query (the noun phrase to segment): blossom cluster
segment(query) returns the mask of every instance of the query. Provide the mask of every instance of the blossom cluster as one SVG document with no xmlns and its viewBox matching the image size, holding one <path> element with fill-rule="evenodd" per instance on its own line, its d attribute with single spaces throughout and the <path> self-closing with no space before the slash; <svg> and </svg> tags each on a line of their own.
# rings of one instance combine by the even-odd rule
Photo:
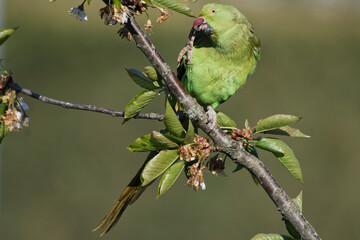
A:
<svg viewBox="0 0 360 240">
<path fill-rule="evenodd" d="M 1 116 L 0 123 L 5 125 L 6 129 L 7 130 L 11 132 L 16 130 L 20 130 L 24 127 L 26 127 L 29 125 L 30 119 L 26 114 L 25 111 L 29 109 L 28 105 L 23 101 L 23 98 L 19 98 L 16 96 L 16 92 L 14 90 L 10 91 L 1 97 L 1 107 L 4 107 L 3 113 Z"/>
<path fill-rule="evenodd" d="M 187 185 L 191 187 L 196 191 L 200 188 L 205 191 L 206 187 L 203 176 L 203 169 L 206 167 L 204 166 L 198 162 L 188 167 L 188 171 L 190 175 L 190 176 L 187 182 Z"/>
</svg>

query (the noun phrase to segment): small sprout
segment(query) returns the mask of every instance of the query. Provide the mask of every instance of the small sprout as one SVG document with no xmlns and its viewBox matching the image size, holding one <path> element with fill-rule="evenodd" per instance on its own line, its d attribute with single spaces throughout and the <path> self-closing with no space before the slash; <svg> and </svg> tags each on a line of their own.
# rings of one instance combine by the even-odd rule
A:
<svg viewBox="0 0 360 240">
<path fill-rule="evenodd" d="M 242 130 L 240 129 L 233 129 L 231 135 L 231 137 L 235 140 L 239 141 L 244 139 L 247 140 L 252 140 L 251 136 L 253 135 L 253 129 L 251 128 L 243 128 Z"/>
<path fill-rule="evenodd" d="M 73 8 L 70 9 L 69 13 L 78 19 L 78 20 L 83 21 L 83 20 L 86 21 L 88 20 L 87 16 L 84 10 L 84 3 L 87 1 L 82 1 L 84 2 L 77 7 Z"/>
</svg>

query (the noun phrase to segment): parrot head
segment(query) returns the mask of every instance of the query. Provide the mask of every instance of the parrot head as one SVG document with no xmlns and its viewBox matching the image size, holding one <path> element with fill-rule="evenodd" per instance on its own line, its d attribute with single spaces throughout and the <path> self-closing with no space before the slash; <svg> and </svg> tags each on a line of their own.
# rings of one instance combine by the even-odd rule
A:
<svg viewBox="0 0 360 240">
<path fill-rule="evenodd" d="M 213 4 L 208 4 L 203 7 L 200 13 L 198 18 L 194 21 L 193 26 L 194 30 L 199 32 L 203 32 L 207 35 L 214 37 L 221 35 L 225 33 L 235 25 L 242 22 L 241 20 L 246 18 L 234 7 L 229 5 L 212 3 Z"/>
</svg>

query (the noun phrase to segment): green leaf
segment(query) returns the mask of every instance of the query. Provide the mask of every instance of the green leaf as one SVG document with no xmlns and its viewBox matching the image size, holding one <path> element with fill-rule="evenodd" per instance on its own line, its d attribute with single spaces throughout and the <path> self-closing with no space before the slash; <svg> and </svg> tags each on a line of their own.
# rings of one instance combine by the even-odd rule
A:
<svg viewBox="0 0 360 240">
<path fill-rule="evenodd" d="M 151 2 L 173 11 L 178 13 L 186 15 L 191 17 L 195 17 L 194 16 L 190 8 L 177 0 L 152 0 Z"/>
<path fill-rule="evenodd" d="M 176 137 L 184 138 L 185 134 L 185 131 L 176 114 L 170 104 L 168 100 L 166 103 L 166 108 L 164 122 L 165 125 L 167 130 Z"/>
<path fill-rule="evenodd" d="M 121 0 L 113 0 L 113 2 L 118 10 L 119 9 L 121 8 Z"/>
<path fill-rule="evenodd" d="M 304 182 L 303 181 L 301 169 L 299 163 L 290 147 L 288 146 L 282 141 L 278 139 L 272 138 L 263 138 L 259 141 L 255 142 L 255 146 L 265 150 L 268 151 L 272 152 L 280 161 L 285 167 L 285 168 L 293 174 L 302 184 Z"/>
<path fill-rule="evenodd" d="M 128 147 L 126 148 L 131 152 L 141 152 L 154 151 L 158 150 L 156 145 L 155 143 L 151 141 L 151 135 L 149 134 L 146 135 L 141 137 L 137 139 Z"/>
<path fill-rule="evenodd" d="M 177 137 L 173 135 L 173 134 L 166 130 L 161 130 L 160 132 L 166 137 L 172 141 L 177 143 L 178 144 L 183 144 L 184 142 L 184 137 Z"/>
<path fill-rule="evenodd" d="M 225 114 L 221 112 L 219 112 L 215 115 L 217 116 L 217 120 L 219 127 L 224 128 L 236 128 L 236 124 L 235 121 L 234 121 L 229 117 Z"/>
<path fill-rule="evenodd" d="M 172 141 L 167 138 L 160 133 L 153 130 L 152 134 L 149 134 L 141 137 L 135 140 L 127 149 L 132 152 L 141 152 L 154 151 L 173 148 L 178 148 L 179 145 Z"/>
<path fill-rule="evenodd" d="M 0 143 L 1 143 L 4 137 L 9 133 L 9 129 L 7 127 L 4 122 L 0 122 Z"/>
<path fill-rule="evenodd" d="M 300 120 L 301 118 L 296 116 L 290 115 L 281 114 L 278 114 L 271 116 L 264 119 L 256 126 L 256 132 L 262 132 L 267 131 L 281 127 L 294 123 Z"/>
<path fill-rule="evenodd" d="M 157 82 L 161 82 L 162 79 L 158 72 L 157 73 L 156 69 L 150 66 L 146 66 L 145 68 L 144 66 L 144 69 L 146 77 L 152 81 Z"/>
<path fill-rule="evenodd" d="M 261 233 L 256 235 L 250 240 L 293 240 L 293 238 L 289 236 L 281 234 L 272 234 L 274 233 L 268 234 Z"/>
<path fill-rule="evenodd" d="M 163 150 L 160 152 L 153 158 L 147 163 L 144 169 L 141 174 L 141 179 L 143 187 L 144 186 L 148 184 L 158 177 L 161 174 L 169 168 L 179 157 L 178 151 L 177 149 L 175 150 Z"/>
<path fill-rule="evenodd" d="M 157 92 L 149 90 L 145 90 L 136 95 L 127 105 L 125 109 L 125 111 L 124 122 L 125 122 L 131 118 L 132 118 L 138 114 L 145 106 L 149 104 L 152 99 L 157 95 Z"/>
<path fill-rule="evenodd" d="M 0 106 L 0 115 L 3 115 L 5 112 L 7 104 L 1 103 Z"/>
<path fill-rule="evenodd" d="M 185 136 L 184 143 L 185 144 L 189 144 L 194 142 L 195 135 L 195 131 L 193 126 L 191 120 L 189 120 L 188 129 Z"/>
<path fill-rule="evenodd" d="M 183 170 L 185 165 L 185 161 L 179 161 L 179 162 L 174 164 L 165 172 L 160 181 L 158 189 L 158 197 L 159 197 L 164 194 L 167 190 L 171 188 L 171 187 L 176 181 L 179 176 Z"/>
<path fill-rule="evenodd" d="M 172 141 L 159 132 L 155 131 L 152 131 L 151 137 L 150 141 L 157 147 L 157 150 L 164 149 L 169 149 L 178 148 L 179 146 L 178 144 Z"/>
<path fill-rule="evenodd" d="M 290 127 L 291 126 L 284 126 L 277 129 L 275 129 L 268 131 L 262 133 L 268 134 L 279 135 L 287 136 L 296 137 L 310 138 L 310 136 L 303 133 L 298 129 Z"/>
<path fill-rule="evenodd" d="M 153 81 L 146 77 L 143 73 L 138 70 L 134 69 L 125 69 L 134 82 L 139 85 L 139 86 L 148 90 L 153 90 L 161 88 L 159 87 L 161 86 L 156 86 Z"/>
<path fill-rule="evenodd" d="M 0 31 L 0 45 L 1 45 L 14 33 L 17 28 L 11 28 L 9 29 L 5 29 Z"/>
</svg>

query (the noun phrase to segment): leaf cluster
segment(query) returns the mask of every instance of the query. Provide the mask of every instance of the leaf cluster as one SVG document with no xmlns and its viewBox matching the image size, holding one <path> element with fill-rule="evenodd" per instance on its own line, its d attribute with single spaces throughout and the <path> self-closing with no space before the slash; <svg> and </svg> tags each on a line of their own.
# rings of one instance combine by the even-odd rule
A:
<svg viewBox="0 0 360 240">
<path fill-rule="evenodd" d="M 159 132 L 157 131 L 152 131 L 152 133 L 141 137 L 135 140 L 128 148 L 129 151 L 134 152 L 157 152 L 157 154 L 147 162 L 141 174 L 140 178 L 143 186 L 145 186 L 151 183 L 162 174 L 158 188 L 158 196 L 160 196 L 166 192 L 175 182 L 184 169 L 186 162 L 182 160 L 179 160 L 180 156 L 178 149 L 181 146 L 191 143 L 195 137 L 195 131 L 190 121 L 187 122 L 188 126 L 187 131 L 185 129 L 168 101 L 166 103 L 166 109 L 164 122 L 166 129 Z"/>
</svg>

